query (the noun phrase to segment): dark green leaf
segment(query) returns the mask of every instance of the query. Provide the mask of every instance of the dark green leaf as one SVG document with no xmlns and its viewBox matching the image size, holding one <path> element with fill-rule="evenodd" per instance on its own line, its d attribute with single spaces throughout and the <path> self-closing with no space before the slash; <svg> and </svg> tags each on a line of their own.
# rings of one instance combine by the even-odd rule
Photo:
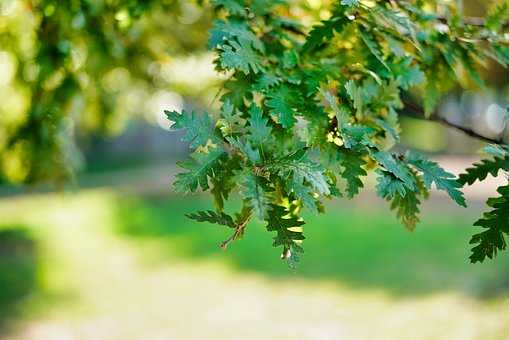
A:
<svg viewBox="0 0 509 340">
<path fill-rule="evenodd" d="M 216 169 L 219 165 L 219 161 L 225 154 L 223 150 L 216 147 L 207 153 L 196 153 L 192 155 L 192 159 L 184 162 L 180 162 L 179 165 L 189 171 L 187 172 L 178 174 L 174 183 L 175 191 L 183 193 L 192 192 L 196 191 L 199 185 L 204 190 L 209 189 L 208 178 L 209 176 L 213 176 Z"/>
<path fill-rule="evenodd" d="M 271 110 L 270 111 L 271 115 L 277 119 L 278 123 L 282 125 L 286 129 L 293 127 L 296 121 L 295 114 L 291 101 L 293 95 L 291 91 L 288 87 L 284 86 L 280 86 L 275 90 L 270 92 L 267 99 L 266 104 Z"/>
<path fill-rule="evenodd" d="M 275 231 L 276 235 L 274 238 L 274 247 L 283 246 L 282 258 L 288 260 L 290 264 L 298 261 L 298 253 L 302 252 L 302 248 L 299 243 L 301 241 L 305 239 L 301 229 L 304 222 L 293 216 L 283 207 L 276 205 L 271 205 L 268 215 L 267 223 L 268 223 L 266 227 L 268 231 Z"/>
<path fill-rule="evenodd" d="M 506 242 L 505 238 L 509 233 L 509 186 L 502 186 L 497 190 L 501 197 L 489 199 L 487 203 L 492 210 L 484 214 L 483 218 L 482 218 L 473 225 L 488 229 L 473 236 L 470 243 L 476 245 L 472 248 L 472 252 L 470 259 L 472 263 L 479 262 L 483 262 L 487 257 L 493 259 L 497 254 L 497 252 L 506 249 Z"/>
<path fill-rule="evenodd" d="M 364 167 L 367 163 L 364 159 L 364 155 L 354 152 L 345 151 L 341 153 L 340 160 L 340 164 L 344 170 L 341 173 L 341 175 L 347 182 L 347 195 L 351 198 L 358 194 L 363 185 L 361 178 L 367 176 L 367 173 Z"/>
<path fill-rule="evenodd" d="M 402 160 L 396 158 L 389 152 L 380 151 L 373 154 L 373 158 L 384 168 L 402 181 L 408 189 L 413 190 L 416 186 L 415 180 L 413 175 L 406 164 L 404 164 Z"/>
<path fill-rule="evenodd" d="M 263 117 L 263 112 L 259 107 L 254 104 L 252 104 L 249 110 L 250 116 L 249 120 L 249 125 L 250 139 L 254 145 L 261 145 L 267 142 L 267 140 L 270 136 L 271 132 L 271 128 L 268 125 L 268 119 Z"/>
<path fill-rule="evenodd" d="M 205 145 L 209 139 L 214 139 L 212 132 L 212 124 L 208 115 L 209 114 L 199 114 L 192 111 L 184 111 L 181 113 L 174 111 L 164 111 L 168 119 L 173 123 L 172 128 L 176 130 L 181 129 L 185 129 L 186 133 L 182 141 L 190 142 L 190 148 L 196 148 L 201 145 Z"/>
<path fill-rule="evenodd" d="M 250 174 L 245 177 L 243 184 L 243 191 L 242 189 L 243 196 L 249 203 L 253 210 L 255 214 L 259 218 L 263 220 L 267 217 L 267 212 L 270 202 L 268 195 L 262 183 L 263 180 L 255 175 Z"/>
<path fill-rule="evenodd" d="M 436 185 L 437 189 L 446 191 L 455 202 L 460 205 L 466 207 L 465 199 L 462 192 L 457 189 L 463 186 L 456 180 L 454 175 L 446 171 L 436 163 L 424 158 L 416 153 L 409 153 L 407 157 L 408 162 L 418 170 L 422 172 L 425 185 L 429 190 L 433 182 Z"/>
<path fill-rule="evenodd" d="M 231 228 L 235 228 L 235 224 L 231 216 L 224 213 L 218 213 L 211 210 L 206 211 L 200 211 L 196 213 L 188 214 L 186 216 L 191 219 L 195 220 L 199 222 L 208 222 L 213 224 L 217 224 L 227 226 Z"/>
<path fill-rule="evenodd" d="M 496 177 L 501 170 L 509 171 L 509 154 L 504 157 L 496 157 L 491 160 L 483 160 L 479 163 L 475 163 L 473 167 L 466 170 L 466 172 L 460 175 L 458 180 L 461 185 L 471 185 L 477 181 L 477 180 L 481 181 L 485 179 L 490 174 L 495 177 Z"/>
</svg>

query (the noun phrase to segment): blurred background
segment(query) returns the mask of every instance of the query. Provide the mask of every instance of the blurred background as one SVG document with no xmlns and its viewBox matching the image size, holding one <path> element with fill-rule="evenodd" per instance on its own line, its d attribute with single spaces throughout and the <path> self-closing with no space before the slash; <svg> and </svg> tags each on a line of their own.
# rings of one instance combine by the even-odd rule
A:
<svg viewBox="0 0 509 340">
<path fill-rule="evenodd" d="M 178 132 L 171 132 L 162 110 L 215 110 L 222 77 L 214 72 L 211 53 L 206 48 L 213 13 L 210 7 L 186 0 L 135 1 L 85 0 L 54 1 L 0 0 L 0 339 L 494 339 L 506 339 L 509 332 L 509 259 L 506 253 L 482 265 L 468 264 L 468 241 L 474 230 L 471 226 L 485 207 L 484 203 L 503 179 L 493 179 L 468 189 L 469 209 L 459 208 L 437 192 L 423 208 L 422 222 L 413 234 L 403 230 L 385 203 L 372 193 L 372 178 L 367 178 L 367 190 L 355 200 L 330 202 L 327 214 L 307 217 L 305 255 L 297 271 L 287 268 L 271 245 L 271 237 L 260 223 L 251 224 L 244 239 L 222 252 L 217 245 L 227 237 L 223 229 L 186 220 L 184 213 L 212 207 L 206 195 L 178 196 L 170 190 L 176 162 L 189 152 Z M 484 73 L 488 86 L 482 90 L 464 81 L 467 90 L 455 89 L 444 99 L 438 112 L 448 120 L 490 137 L 509 137 L 504 115 L 509 104 L 509 72 L 490 64 Z M 426 152 L 456 174 L 480 157 L 477 152 L 483 143 L 438 124 L 404 117 L 402 123 L 402 146 Z M 305 8 L 310 22 L 326 16 L 331 1 L 301 0 L 298 5 Z M 465 15 L 482 17 L 490 1 L 464 1 Z"/>
</svg>

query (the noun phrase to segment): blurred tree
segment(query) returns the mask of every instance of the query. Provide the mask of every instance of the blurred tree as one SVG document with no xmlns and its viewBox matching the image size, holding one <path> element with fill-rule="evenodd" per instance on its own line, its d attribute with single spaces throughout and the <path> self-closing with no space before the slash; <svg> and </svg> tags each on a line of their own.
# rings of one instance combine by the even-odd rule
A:
<svg viewBox="0 0 509 340">
<path fill-rule="evenodd" d="M 37 0 L 5 0 L 0 3 L 0 91 L 2 99 L 0 106 L 0 176 L 12 182 L 34 183 L 47 180 L 60 181 L 68 179 L 74 163 L 79 162 L 79 153 L 75 146 L 76 127 L 83 132 L 110 133 L 119 131 L 129 117 L 142 113 L 148 97 L 158 89 L 167 89 L 171 86 L 161 75 L 161 68 L 177 56 L 204 50 L 211 13 L 192 1 L 174 0 L 131 0 L 127 1 L 105 0 L 73 0 L 69 1 Z"/>
</svg>

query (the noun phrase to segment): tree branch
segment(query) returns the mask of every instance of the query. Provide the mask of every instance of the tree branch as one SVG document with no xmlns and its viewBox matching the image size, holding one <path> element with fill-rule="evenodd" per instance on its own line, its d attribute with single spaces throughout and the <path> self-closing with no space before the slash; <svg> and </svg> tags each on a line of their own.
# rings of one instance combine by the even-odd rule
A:
<svg viewBox="0 0 509 340">
<path fill-rule="evenodd" d="M 405 99 L 403 100 L 405 107 L 403 110 L 399 112 L 401 115 L 419 119 L 432 121 L 440 123 L 445 126 L 453 128 L 457 130 L 461 131 L 471 137 L 476 138 L 485 142 L 501 145 L 505 144 L 503 140 L 503 136 L 501 134 L 498 138 L 494 138 L 482 135 L 476 132 L 470 128 L 453 123 L 449 121 L 445 118 L 440 116 L 436 113 L 434 113 L 427 118 L 423 109 L 415 104 Z"/>
<path fill-rule="evenodd" d="M 472 26 L 484 27 L 485 25 L 485 19 L 480 17 L 467 17 L 462 19 L 465 24 Z M 438 19 L 437 20 L 444 24 L 448 24 L 448 23 L 450 19 L 446 17 L 440 16 L 436 18 Z M 504 29 L 508 29 L 509 27 L 509 21 L 507 21 L 502 24 L 502 28 Z"/>
<path fill-rule="evenodd" d="M 465 17 L 463 18 L 462 19 L 463 23 L 473 26 L 483 27 L 487 24 L 485 18 L 479 17 Z M 438 15 L 440 16 L 435 16 L 436 20 L 444 24 L 448 24 L 450 20 L 451 19 L 447 17 Z M 509 21 L 505 21 L 502 25 L 502 29 L 509 29 Z M 402 4 L 401 5 L 402 0 L 394 0 L 397 4 L 401 6 Z"/>
</svg>

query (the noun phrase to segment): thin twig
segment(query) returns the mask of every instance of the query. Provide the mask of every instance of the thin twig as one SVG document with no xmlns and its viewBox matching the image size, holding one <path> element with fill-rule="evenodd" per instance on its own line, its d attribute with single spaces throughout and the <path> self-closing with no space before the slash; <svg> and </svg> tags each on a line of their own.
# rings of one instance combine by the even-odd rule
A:
<svg viewBox="0 0 509 340">
<path fill-rule="evenodd" d="M 503 137 L 501 134 L 498 138 L 494 138 L 479 134 L 472 129 L 468 127 L 463 126 L 453 123 L 449 121 L 445 118 L 440 116 L 436 113 L 431 114 L 429 117 L 426 117 L 424 110 L 420 107 L 409 101 L 403 100 L 406 108 L 399 112 L 402 115 L 420 119 L 434 121 L 446 126 L 456 129 L 470 136 L 489 143 L 501 145 L 504 145 Z"/>
<path fill-rule="evenodd" d="M 462 17 L 461 19 L 464 24 L 472 26 L 484 27 L 486 25 L 486 21 L 484 18 L 480 17 Z M 449 18 L 445 16 L 437 15 L 439 16 L 435 16 L 436 20 L 444 24 L 448 24 L 450 22 L 450 18 Z M 502 25 L 502 29 L 508 29 L 509 27 L 509 21 L 505 21 Z M 404 1 L 400 0 L 389 0 L 392 2 L 390 3 L 395 2 L 400 6 L 405 6 L 401 3 Z"/>
<path fill-rule="evenodd" d="M 486 25 L 485 20 L 484 18 L 478 17 L 467 17 L 462 19 L 464 24 L 472 26 L 484 27 Z M 443 16 L 439 16 L 438 15 L 437 20 L 444 24 L 446 24 L 451 20 L 448 18 Z M 509 27 L 509 21 L 507 21 L 502 24 L 502 28 L 504 29 L 508 29 Z"/>
<path fill-rule="evenodd" d="M 229 244 L 234 241 L 238 239 L 243 235 L 246 228 L 251 218 L 251 214 L 245 221 L 236 226 L 234 233 L 227 239 L 220 244 L 221 249 L 226 250 Z"/>
<path fill-rule="evenodd" d="M 434 116 L 433 115 L 432 120 L 440 123 L 447 126 L 457 129 L 470 136 L 484 141 L 489 143 L 496 144 L 504 144 L 502 138 L 502 137 L 497 138 L 493 138 L 478 134 L 476 132 L 469 128 L 455 124 L 449 121 L 442 117 L 438 116 Z"/>
</svg>

